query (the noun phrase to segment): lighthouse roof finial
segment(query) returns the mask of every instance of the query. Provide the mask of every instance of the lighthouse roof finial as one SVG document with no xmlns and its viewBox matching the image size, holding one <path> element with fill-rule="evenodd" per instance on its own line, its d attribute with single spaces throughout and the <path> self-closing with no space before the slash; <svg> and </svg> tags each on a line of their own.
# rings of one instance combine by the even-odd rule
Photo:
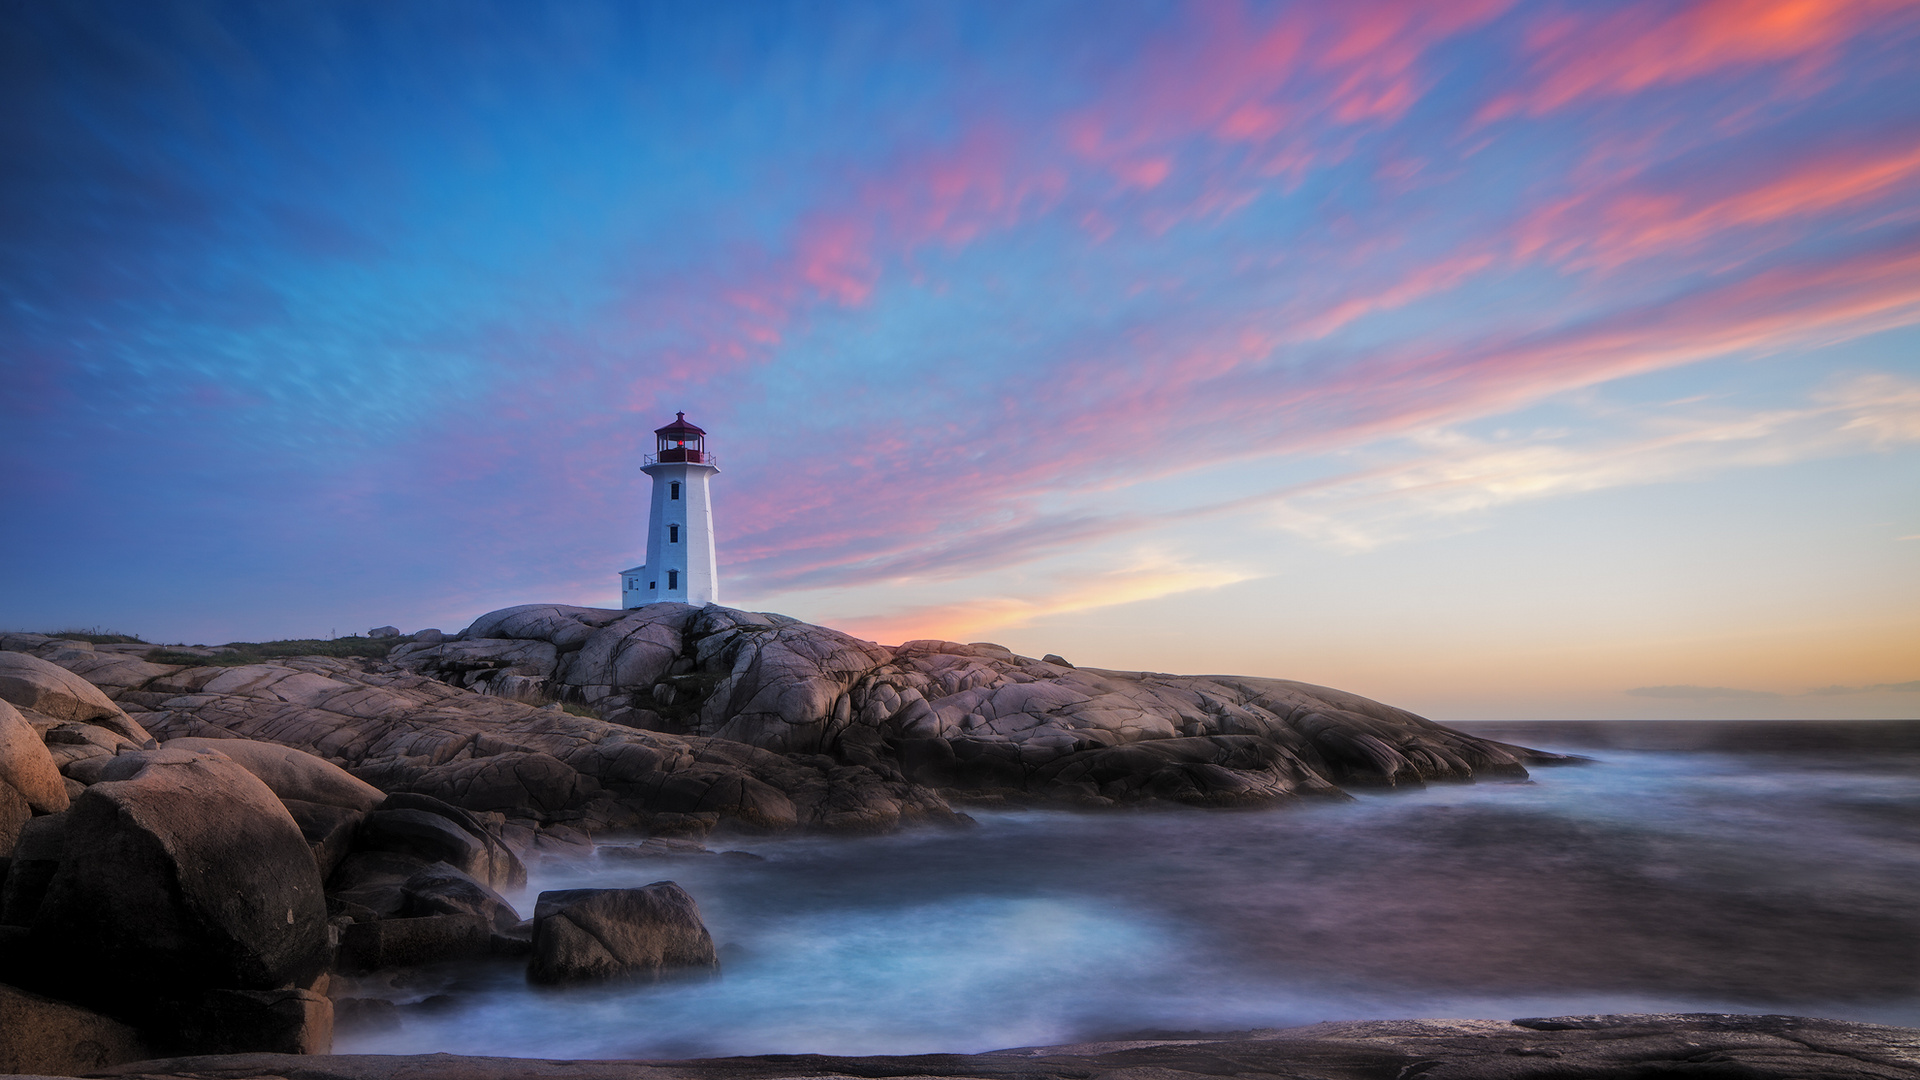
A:
<svg viewBox="0 0 1920 1080">
<path fill-rule="evenodd" d="M 684 412 L 678 412 L 674 422 L 655 430 L 657 435 L 682 434 L 699 435 L 704 436 L 706 431 L 691 423 L 686 421 Z"/>
</svg>

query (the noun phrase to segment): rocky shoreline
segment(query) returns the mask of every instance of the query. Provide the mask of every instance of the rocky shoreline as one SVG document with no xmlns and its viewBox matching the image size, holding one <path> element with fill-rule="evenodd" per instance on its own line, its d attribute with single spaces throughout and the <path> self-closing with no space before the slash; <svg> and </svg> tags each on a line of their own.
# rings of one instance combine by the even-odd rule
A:
<svg viewBox="0 0 1920 1080">
<path fill-rule="evenodd" d="M 265 1051 L 317 1055 L 330 1049 L 335 1005 L 356 975 L 466 957 L 524 958 L 532 983 L 649 977 L 719 964 L 694 899 L 672 885 L 542 894 L 532 918 L 523 920 L 500 893 L 525 885 L 527 860 L 584 856 L 620 838 L 638 855 L 701 853 L 705 837 L 799 830 L 875 832 L 913 824 L 965 825 L 964 807 L 1021 804 L 1100 809 L 1176 804 L 1234 809 L 1346 796 L 1345 788 L 1526 777 L 1526 766 L 1577 760 L 1465 735 L 1404 711 L 1336 690 L 1283 680 L 1099 670 L 1016 655 L 996 644 L 917 641 L 890 648 L 778 615 L 667 603 L 629 611 L 534 605 L 489 613 L 459 635 L 392 633 L 384 656 L 258 659 L 234 650 L 105 644 L 30 634 L 0 634 L 0 960 L 0 1068 L 71 1073 L 161 1055 Z"/>
<path fill-rule="evenodd" d="M 781 1080 L 800 1077 L 941 1078 L 979 1080 L 1202 1080 L 1226 1077 L 1269 1077 L 1293 1080 L 1538 1080 L 1661 1078 L 1713 1080 L 1888 1080 L 1920 1076 L 1920 1030 L 1787 1016 L 1688 1014 L 1554 1017 L 1514 1020 L 1420 1020 L 1329 1023 L 1288 1030 L 1149 1036 L 1078 1045 L 1008 1050 L 981 1054 L 851 1058 L 793 1055 L 678 1061 L 564 1061 L 443 1055 L 302 1057 L 260 1054 L 140 1062 L 99 1073 L 131 1080 L 317 1080 Z"/>
</svg>

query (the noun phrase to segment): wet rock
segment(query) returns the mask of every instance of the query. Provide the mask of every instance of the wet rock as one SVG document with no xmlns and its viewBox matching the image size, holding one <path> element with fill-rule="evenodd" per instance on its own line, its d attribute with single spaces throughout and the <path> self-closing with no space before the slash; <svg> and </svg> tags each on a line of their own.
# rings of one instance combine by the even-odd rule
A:
<svg viewBox="0 0 1920 1080">
<path fill-rule="evenodd" d="M 357 973 L 490 955 L 495 934 L 490 921 L 477 915 L 456 913 L 418 917 L 387 918 L 372 922 L 359 922 L 343 928 L 338 961 L 342 971 Z"/>
<path fill-rule="evenodd" d="M 517 935 L 523 921 L 508 902 L 496 892 L 472 876 L 441 862 L 421 869 L 408 878 L 402 886 L 403 903 L 401 913 L 409 917 L 455 914 L 473 915 L 485 919 L 496 934 Z"/>
<path fill-rule="evenodd" d="M 655 979 L 676 971 L 718 970 L 717 953 L 692 897 L 673 882 L 660 882 L 637 889 L 586 889 L 543 892 L 536 902 L 528 980 L 544 985 L 623 978 Z"/>
</svg>

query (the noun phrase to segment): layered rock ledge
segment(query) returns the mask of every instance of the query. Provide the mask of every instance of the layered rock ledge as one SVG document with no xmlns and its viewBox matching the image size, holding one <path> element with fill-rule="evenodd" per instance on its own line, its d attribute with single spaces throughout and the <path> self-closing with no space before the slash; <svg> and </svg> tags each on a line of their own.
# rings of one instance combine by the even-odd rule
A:
<svg viewBox="0 0 1920 1080">
<path fill-rule="evenodd" d="M 853 1058 L 801 1055 L 663 1062 L 538 1060 L 444 1055 L 299 1057 L 261 1054 L 141 1062 L 102 1075 L 150 1080 L 237 1080 L 322 1077 L 350 1080 L 773 1080 L 804 1077 L 943 1078 L 990 1080 L 1212 1080 L 1224 1077 L 1268 1077 L 1298 1080 L 1550 1080 L 1654 1077 L 1757 1080 L 1888 1080 L 1920 1076 L 1920 1030 L 1786 1016 L 1694 1014 L 1561 1017 L 1504 1021 L 1424 1020 L 1330 1023 L 1288 1030 L 1134 1039 L 976 1054 Z"/>
<path fill-rule="evenodd" d="M 877 830 L 916 820 L 955 821 L 952 805 L 1045 800 L 1089 807 L 1161 801 L 1224 807 L 1272 805 L 1303 797 L 1342 797 L 1344 788 L 1526 776 L 1526 766 L 1568 759 L 1465 735 L 1394 707 L 1333 689 L 1285 680 L 1077 668 L 1058 657 L 1025 658 L 995 644 L 916 641 L 890 648 L 779 615 L 661 603 L 630 611 L 535 605 L 493 611 L 452 639 L 433 631 L 397 641 L 386 661 L 310 657 L 235 666 L 182 666 L 147 662 L 140 646 L 95 646 L 32 635 L 0 635 L 0 647 L 46 658 L 104 692 L 93 711 L 124 710 L 144 738 L 245 738 L 295 747 L 334 762 L 381 790 L 429 794 L 472 811 L 499 812 L 528 824 L 700 834 L 721 820 L 742 828 Z M 110 725 L 100 738 L 64 733 L 62 773 L 86 783 L 85 759 L 120 752 L 136 738 Z"/>
</svg>

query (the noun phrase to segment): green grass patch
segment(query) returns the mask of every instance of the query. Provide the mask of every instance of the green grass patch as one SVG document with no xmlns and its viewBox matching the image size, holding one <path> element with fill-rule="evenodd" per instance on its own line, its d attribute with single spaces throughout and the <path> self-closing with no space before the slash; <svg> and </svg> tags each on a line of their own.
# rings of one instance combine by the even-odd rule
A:
<svg viewBox="0 0 1920 1080">
<path fill-rule="evenodd" d="M 241 666 L 269 660 L 313 656 L 383 659 L 393 647 L 407 639 L 376 639 L 352 636 L 333 639 L 294 639 L 260 643 L 234 642 L 217 647 L 225 651 L 207 656 L 160 647 L 146 653 L 146 659 L 155 663 L 196 666 Z"/>
<path fill-rule="evenodd" d="M 88 630 L 73 629 L 51 632 L 45 636 L 63 639 L 85 641 L 95 645 L 112 644 L 149 644 L 139 636 L 101 632 L 98 627 Z"/>
<path fill-rule="evenodd" d="M 599 713 L 585 703 L 572 701 L 566 701 L 561 703 L 564 711 L 570 714 L 587 718 L 599 719 Z"/>
</svg>

